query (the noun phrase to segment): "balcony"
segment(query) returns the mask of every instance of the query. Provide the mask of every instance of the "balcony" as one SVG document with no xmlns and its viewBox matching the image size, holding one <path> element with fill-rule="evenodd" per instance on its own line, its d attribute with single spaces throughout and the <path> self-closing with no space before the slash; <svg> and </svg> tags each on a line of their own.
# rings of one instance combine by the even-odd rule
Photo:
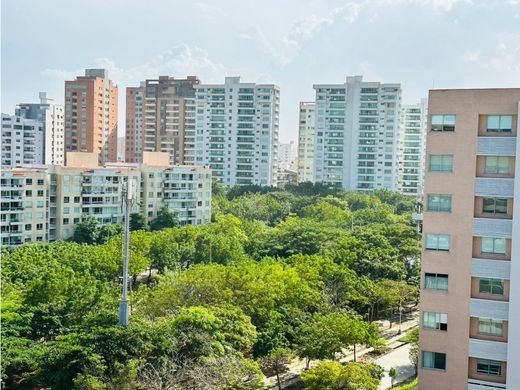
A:
<svg viewBox="0 0 520 390">
<path fill-rule="evenodd" d="M 508 320 L 509 314 L 509 304 L 508 302 L 489 300 L 472 298 L 470 302 L 470 316 L 473 317 L 487 318 L 491 318 L 499 320 Z"/>
<path fill-rule="evenodd" d="M 473 339 L 469 339 L 469 350 L 468 354 L 470 357 L 493 360 L 498 361 L 507 361 L 507 343 L 494 341 L 481 340 Z"/>
<path fill-rule="evenodd" d="M 478 155 L 501 156 L 515 156 L 516 152 L 516 145 L 517 141 L 516 137 L 478 137 L 477 152 Z"/>
<path fill-rule="evenodd" d="M 475 179 L 475 195 L 485 197 L 513 197 L 514 193 L 514 179 L 508 178 L 485 178 L 481 177 Z"/>
<path fill-rule="evenodd" d="M 485 218 L 474 218 L 473 223 L 473 236 L 504 238 L 512 238 L 512 220 L 505 220 Z"/>
<path fill-rule="evenodd" d="M 472 277 L 483 278 L 510 279 L 510 261 L 497 260 L 493 260 L 473 258 L 472 263 Z"/>
</svg>

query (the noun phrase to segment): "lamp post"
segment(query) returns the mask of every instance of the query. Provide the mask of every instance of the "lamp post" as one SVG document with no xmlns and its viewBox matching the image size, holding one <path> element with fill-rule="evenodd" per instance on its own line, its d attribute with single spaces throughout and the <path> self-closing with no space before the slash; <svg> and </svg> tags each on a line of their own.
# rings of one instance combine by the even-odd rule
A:
<svg viewBox="0 0 520 390">
<path fill-rule="evenodd" d="M 123 247 L 123 270 L 122 291 L 122 295 L 119 304 L 119 325 L 125 326 L 128 325 L 129 319 L 129 311 L 128 288 L 129 266 L 130 253 L 129 249 L 130 235 L 129 233 L 130 229 L 129 218 L 132 205 L 132 184 L 130 176 L 128 176 L 126 184 L 126 188 L 123 188 L 123 202 L 122 206 L 124 213 L 125 219 Z"/>
</svg>

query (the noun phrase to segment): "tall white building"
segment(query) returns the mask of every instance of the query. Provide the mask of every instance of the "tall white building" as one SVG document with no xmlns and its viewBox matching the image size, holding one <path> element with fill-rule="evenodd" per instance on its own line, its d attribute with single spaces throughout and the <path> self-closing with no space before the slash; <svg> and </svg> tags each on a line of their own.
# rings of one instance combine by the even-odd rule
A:
<svg viewBox="0 0 520 390">
<path fill-rule="evenodd" d="M 185 142 L 185 156 L 191 155 L 195 157 L 194 165 L 210 164 L 214 177 L 226 185 L 276 185 L 276 178 L 278 162 L 279 102 L 279 88 L 272 84 L 240 83 L 240 77 L 225 77 L 225 84 L 203 84 L 195 86 L 196 96 L 196 129 L 195 142 Z"/>
<path fill-rule="evenodd" d="M 397 190 L 398 176 L 399 111 L 401 98 L 401 84 L 385 84 L 378 82 L 362 82 L 362 76 L 347 77 L 344 84 L 318 84 L 313 86 L 316 91 L 315 148 L 314 165 L 314 181 L 342 187 L 349 190 L 371 190 L 382 188 Z"/>
<path fill-rule="evenodd" d="M 422 196 L 425 160 L 427 109 L 427 99 L 422 99 L 420 103 L 412 105 L 402 105 L 400 113 L 400 136 L 399 159 L 399 176 L 398 189 L 401 193 L 418 197 Z"/>
<path fill-rule="evenodd" d="M 28 119 L 15 115 L 2 114 L 1 143 L 1 165 L 6 167 L 24 164 L 42 164 L 44 161 L 44 122 L 36 119 Z"/>
<path fill-rule="evenodd" d="M 314 179 L 314 164 L 315 142 L 315 102 L 300 102 L 299 113 L 298 149 L 297 161 L 298 177 L 298 182 L 312 182 Z"/>
<path fill-rule="evenodd" d="M 288 143 L 279 144 L 278 151 L 278 162 L 279 168 L 283 168 L 287 169 L 290 168 L 294 160 L 294 141 L 291 141 Z"/>
<path fill-rule="evenodd" d="M 44 140 L 44 153 L 43 164 L 63 165 L 65 156 L 64 135 L 64 110 L 63 106 L 54 103 L 54 99 L 50 98 L 46 92 L 39 92 L 40 103 L 21 103 L 16 107 L 15 114 L 26 119 L 31 119 L 43 122 Z"/>
</svg>

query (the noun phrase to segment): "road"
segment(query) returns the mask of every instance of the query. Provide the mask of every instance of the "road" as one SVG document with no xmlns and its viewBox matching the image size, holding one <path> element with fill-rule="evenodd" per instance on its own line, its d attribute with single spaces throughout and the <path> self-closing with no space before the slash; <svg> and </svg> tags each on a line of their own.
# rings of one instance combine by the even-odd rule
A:
<svg viewBox="0 0 520 390">
<path fill-rule="evenodd" d="M 393 367 L 396 368 L 399 373 L 396 382 L 397 383 L 401 382 L 413 376 L 414 374 L 414 368 L 409 359 L 410 344 L 406 344 L 397 348 L 391 352 L 373 361 L 384 368 L 385 372 L 385 376 L 382 380 L 378 390 L 385 390 L 391 388 L 391 380 L 388 374 L 389 369 Z"/>
</svg>

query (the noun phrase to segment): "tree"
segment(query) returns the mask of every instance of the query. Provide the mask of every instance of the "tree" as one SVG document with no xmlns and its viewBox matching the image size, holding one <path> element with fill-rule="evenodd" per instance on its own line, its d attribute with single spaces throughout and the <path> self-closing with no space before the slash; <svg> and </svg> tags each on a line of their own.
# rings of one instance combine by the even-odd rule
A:
<svg viewBox="0 0 520 390">
<path fill-rule="evenodd" d="M 149 228 L 148 223 L 146 217 L 143 213 L 131 213 L 130 216 L 130 222 L 129 220 L 130 227 L 130 231 L 141 230 L 148 230 Z"/>
<path fill-rule="evenodd" d="M 396 379 L 399 374 L 396 368 L 392 367 L 389 371 L 389 375 L 391 379 L 391 386 L 394 387 L 394 383 Z"/>
<path fill-rule="evenodd" d="M 77 224 L 72 235 L 71 240 L 78 243 L 96 244 L 98 237 L 99 221 L 95 216 L 89 215 L 84 217 L 83 217 L 81 222 Z"/>
<path fill-rule="evenodd" d="M 288 370 L 287 364 L 290 363 L 291 359 L 294 355 L 292 351 L 286 348 L 278 348 L 273 350 L 265 357 L 261 359 L 261 366 L 264 371 L 274 372 L 277 379 L 278 389 L 282 390 L 280 375 Z"/>
<path fill-rule="evenodd" d="M 167 228 L 171 228 L 179 225 L 179 221 L 177 213 L 169 209 L 167 205 L 163 204 L 160 209 L 157 213 L 157 217 L 151 222 L 150 227 L 151 231 L 155 231 Z"/>
<path fill-rule="evenodd" d="M 373 369 L 360 364 L 351 362 L 343 366 L 339 363 L 335 362 L 321 362 L 317 367 L 304 371 L 301 375 L 302 381 L 309 390 L 377 390 L 381 380 L 371 375 Z"/>
<path fill-rule="evenodd" d="M 418 355 L 419 351 L 418 347 L 419 339 L 419 328 L 415 328 L 409 332 L 399 340 L 401 341 L 410 343 L 410 348 L 409 355 L 410 361 L 413 365 L 415 370 L 415 376 L 417 376 L 418 362 Z"/>
</svg>

